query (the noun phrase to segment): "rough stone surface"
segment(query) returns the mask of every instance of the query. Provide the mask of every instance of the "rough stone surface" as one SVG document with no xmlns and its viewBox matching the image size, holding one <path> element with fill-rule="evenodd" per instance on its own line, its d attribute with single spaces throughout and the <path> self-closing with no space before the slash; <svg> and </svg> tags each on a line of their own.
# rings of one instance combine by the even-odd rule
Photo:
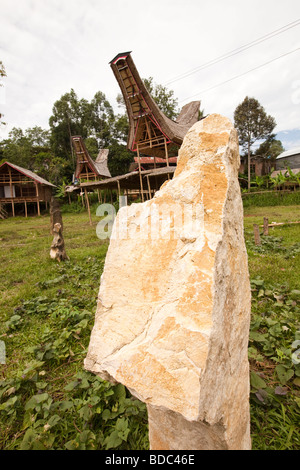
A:
<svg viewBox="0 0 300 470">
<path fill-rule="evenodd" d="M 173 179 L 165 183 L 152 199 L 142 204 L 133 204 L 120 210 L 114 225 L 100 286 L 99 301 L 87 357 L 85 361 L 85 368 L 110 381 L 122 383 L 138 398 L 148 404 L 151 449 L 249 449 L 249 377 L 247 352 L 250 312 L 250 288 L 246 253 L 243 234 L 243 211 L 238 180 L 239 157 L 237 133 L 228 119 L 215 114 L 196 123 L 187 134 L 180 150 L 177 167 Z M 184 213 L 184 225 L 180 222 Z"/>
</svg>

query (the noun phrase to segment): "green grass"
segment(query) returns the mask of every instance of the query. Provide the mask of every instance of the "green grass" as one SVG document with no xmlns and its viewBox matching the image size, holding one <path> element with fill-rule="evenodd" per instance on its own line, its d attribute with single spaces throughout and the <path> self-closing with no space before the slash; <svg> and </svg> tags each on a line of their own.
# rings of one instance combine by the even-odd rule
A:
<svg viewBox="0 0 300 470">
<path fill-rule="evenodd" d="M 269 237 L 265 237 L 266 240 L 281 238 L 273 246 L 259 250 L 255 249 L 250 243 L 253 239 L 253 224 L 263 225 L 263 217 L 267 217 L 270 223 L 276 222 L 277 223 L 300 221 L 300 205 L 298 206 L 274 206 L 265 208 L 263 207 L 254 208 L 253 206 L 244 210 L 244 219 L 245 239 L 247 244 L 249 259 L 249 267 L 252 277 L 260 276 L 266 281 L 272 283 L 275 279 L 279 283 L 288 284 L 292 290 L 300 286 L 300 272 L 299 267 L 300 263 L 300 251 L 292 253 L 292 247 L 300 242 L 300 224 L 290 224 L 269 228 Z M 290 248 L 290 252 L 283 253 L 279 248 L 280 246 Z M 261 227 L 261 236 L 263 231 Z"/>
<path fill-rule="evenodd" d="M 22 218 L 10 218 L 0 222 L 1 259 L 0 340 L 5 342 L 7 361 L 0 368 L 0 449 L 148 449 L 147 415 L 145 405 L 134 399 L 122 385 L 115 387 L 87 372 L 83 368 L 96 308 L 97 295 L 108 243 L 97 238 L 96 231 L 98 220 L 92 207 L 92 226 L 85 211 L 63 212 L 65 247 L 70 260 L 60 264 L 50 259 L 49 253 L 52 240 L 49 216 Z M 252 316 L 249 345 L 249 355 L 251 374 L 251 428 L 253 449 L 300 449 L 299 419 L 300 401 L 300 366 L 292 362 L 293 342 L 300 340 L 299 307 L 300 224 L 280 226 L 271 229 L 269 237 L 262 237 L 262 245 L 258 247 L 254 244 L 253 223 L 262 224 L 265 216 L 272 222 L 300 221 L 299 205 L 246 207 L 244 211 L 244 223 L 252 290 Z"/>
</svg>

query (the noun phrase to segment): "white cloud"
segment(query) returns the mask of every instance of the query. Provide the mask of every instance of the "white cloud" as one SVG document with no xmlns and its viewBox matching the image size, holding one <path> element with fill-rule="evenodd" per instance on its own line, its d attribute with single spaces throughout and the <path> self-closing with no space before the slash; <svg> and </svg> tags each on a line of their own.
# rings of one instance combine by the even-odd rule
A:
<svg viewBox="0 0 300 470">
<path fill-rule="evenodd" d="M 300 5 L 298 0 L 287 0 L 283 3 L 269 0 L 254 0 L 250 3 L 236 0 L 202 2 L 198 0 L 153 0 L 149 2 L 137 0 L 85 0 L 0 0 L 1 10 L 0 26 L 1 30 L 0 58 L 6 67 L 7 76 L 4 80 L 6 105 L 0 105 L 8 126 L 0 132 L 4 138 L 12 127 L 31 127 L 35 125 L 47 127 L 53 104 L 63 94 L 73 88 L 79 96 L 90 100 L 98 89 L 104 92 L 112 105 L 116 107 L 115 99 L 120 90 L 108 63 L 119 52 L 131 50 L 133 58 L 142 77 L 153 76 L 157 83 L 163 83 L 206 62 L 254 40 L 300 18 Z M 299 51 L 243 76 L 192 98 L 201 100 L 206 113 L 218 112 L 232 118 L 235 107 L 248 95 L 257 98 L 269 113 L 275 117 L 278 130 L 300 128 L 297 84 L 300 80 L 299 63 Z M 218 84 L 300 46 L 299 35 L 300 25 L 273 38 L 217 64 L 169 85 L 182 105 L 187 97 Z"/>
</svg>

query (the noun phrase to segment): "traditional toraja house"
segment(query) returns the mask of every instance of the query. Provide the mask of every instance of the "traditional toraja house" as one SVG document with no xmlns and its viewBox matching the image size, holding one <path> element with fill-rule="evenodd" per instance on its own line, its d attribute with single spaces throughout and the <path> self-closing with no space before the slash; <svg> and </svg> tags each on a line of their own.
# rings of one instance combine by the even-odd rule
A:
<svg viewBox="0 0 300 470">
<path fill-rule="evenodd" d="M 83 140 L 81 136 L 72 136 L 72 140 L 73 146 L 76 156 L 76 162 L 75 179 L 81 183 L 83 181 L 98 180 L 111 177 L 111 175 L 107 166 L 108 153 L 109 153 L 108 149 L 101 149 L 95 161 L 91 158 L 87 150 Z"/>
<path fill-rule="evenodd" d="M 15 204 L 24 204 L 25 214 L 27 218 L 28 210 L 27 203 L 35 203 L 37 208 L 38 215 L 40 215 L 40 203 L 45 202 L 47 206 L 51 199 L 52 191 L 55 186 L 31 171 L 16 165 L 5 161 L 0 167 L 0 205 L 5 205 L 10 204 L 12 209 L 12 215 L 15 216 Z"/>
<path fill-rule="evenodd" d="M 127 143 L 127 148 L 132 151 L 137 152 L 137 161 L 140 174 L 142 170 L 142 154 L 153 157 L 153 169 L 157 167 L 156 159 L 163 159 L 165 166 L 169 166 L 171 157 L 177 157 L 179 147 L 180 147 L 187 132 L 198 119 L 200 106 L 200 101 L 191 102 L 183 107 L 176 121 L 169 119 L 159 108 L 147 89 L 139 75 L 129 51 L 124 53 L 119 53 L 110 63 L 113 72 L 119 84 L 125 102 L 130 125 Z M 140 176 L 140 184 L 143 200 L 143 180 Z"/>
<path fill-rule="evenodd" d="M 85 192 L 88 210 L 90 215 L 89 205 L 87 195 L 88 190 L 104 189 L 110 191 L 117 190 L 120 196 L 122 190 L 126 195 L 130 191 L 139 191 L 143 202 L 145 196 L 151 198 L 156 190 L 160 187 L 165 180 L 172 177 L 176 167 L 178 151 L 188 130 L 198 121 L 200 105 L 199 101 L 191 102 L 183 107 L 176 121 L 171 120 L 161 111 L 148 91 L 139 75 L 129 52 L 117 55 L 110 63 L 113 72 L 119 84 L 125 101 L 129 122 L 129 130 L 126 148 L 137 153 L 133 163 L 130 167 L 129 173 L 112 178 L 108 177 L 99 181 L 91 176 L 88 179 L 83 171 L 78 165 L 77 177 L 80 183 L 77 188 Z M 80 149 L 77 159 L 84 169 L 88 167 L 90 171 L 93 166 L 88 158 L 82 161 L 81 156 L 88 154 L 86 150 Z M 76 188 L 73 186 L 66 189 L 67 193 Z M 84 174 L 84 178 L 78 178 L 78 174 Z"/>
</svg>

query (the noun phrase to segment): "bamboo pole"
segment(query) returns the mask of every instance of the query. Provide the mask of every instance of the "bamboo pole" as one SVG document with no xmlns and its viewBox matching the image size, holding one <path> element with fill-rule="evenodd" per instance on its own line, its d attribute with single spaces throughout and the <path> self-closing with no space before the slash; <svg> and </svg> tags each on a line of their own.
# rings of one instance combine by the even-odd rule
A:
<svg viewBox="0 0 300 470">
<path fill-rule="evenodd" d="M 165 137 L 164 142 L 165 146 L 165 150 L 167 165 L 169 168 L 169 164 L 168 151 L 166 139 Z"/>
<path fill-rule="evenodd" d="M 39 198 L 38 200 L 39 196 L 38 185 L 39 184 L 35 183 L 36 188 L 36 192 L 37 204 L 38 216 L 40 216 L 40 209 Z"/>
<path fill-rule="evenodd" d="M 149 179 L 149 175 L 147 175 L 147 179 L 148 189 L 149 195 L 149 199 L 151 199 L 151 188 Z"/>
<path fill-rule="evenodd" d="M 142 202 L 144 202 L 143 185 L 141 171 L 141 167 L 140 158 L 139 147 L 137 143 L 137 152 L 138 158 L 139 172 L 140 182 L 141 194 Z"/>
</svg>

